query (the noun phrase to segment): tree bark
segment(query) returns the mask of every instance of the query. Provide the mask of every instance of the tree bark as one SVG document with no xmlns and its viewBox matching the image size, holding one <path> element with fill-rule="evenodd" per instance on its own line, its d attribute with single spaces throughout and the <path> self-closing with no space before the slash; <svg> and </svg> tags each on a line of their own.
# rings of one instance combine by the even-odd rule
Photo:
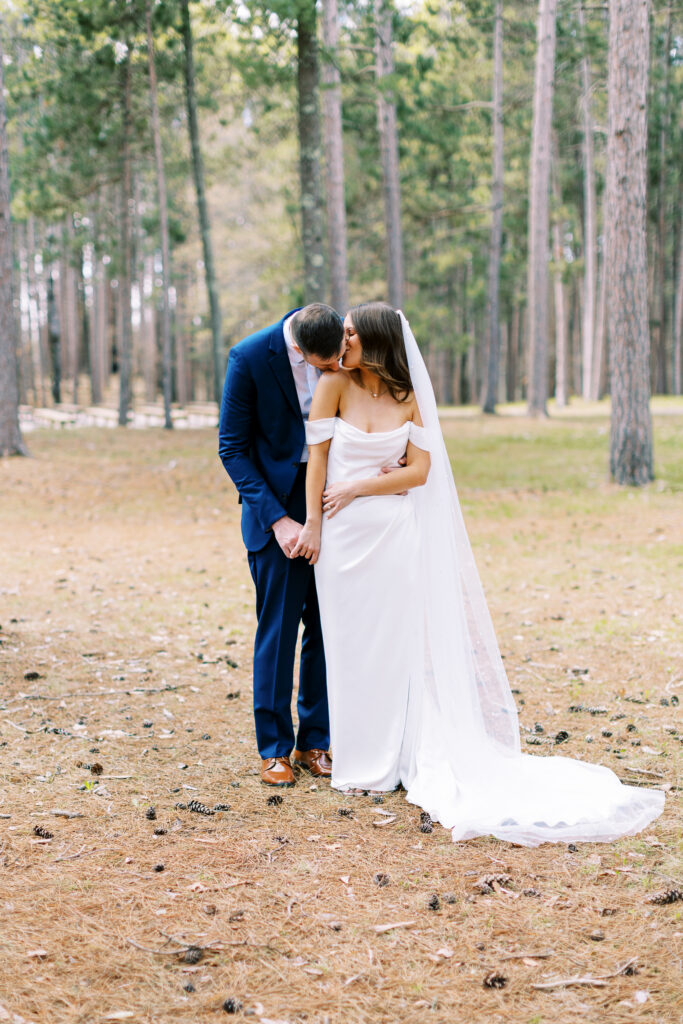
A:
<svg viewBox="0 0 683 1024">
<path fill-rule="evenodd" d="M 675 294 L 673 344 L 674 348 L 673 357 L 673 393 L 680 396 L 683 392 L 683 224 L 680 228 L 677 275 L 677 282 Z"/>
<path fill-rule="evenodd" d="M 65 371 L 71 379 L 72 401 L 74 405 L 78 405 L 78 398 L 80 342 L 80 325 L 78 311 L 78 299 L 77 278 L 75 266 L 75 234 L 73 216 L 69 212 L 65 219 L 64 244 L 64 310 L 63 325 L 66 335 L 64 340 L 66 347 L 66 364 Z"/>
<path fill-rule="evenodd" d="M 132 191 L 131 124 L 132 117 L 131 100 L 131 84 L 132 71 L 130 49 L 123 65 L 123 129 L 122 152 L 121 219 L 121 272 L 119 276 L 120 329 L 118 358 L 119 380 L 119 426 L 126 426 L 131 405 L 132 318 L 131 301 L 132 271 L 132 249 L 133 245 L 131 207 Z"/>
<path fill-rule="evenodd" d="M 323 0 L 323 41 L 326 52 L 322 67 L 323 93 L 323 126 L 326 174 L 327 218 L 331 305 L 341 313 L 345 312 L 349 305 L 344 165 L 340 74 L 336 63 L 338 51 L 339 25 L 337 0 Z"/>
<path fill-rule="evenodd" d="M 537 48 L 530 171 L 529 218 L 528 312 L 528 414 L 532 416 L 547 416 L 546 404 L 548 385 L 548 283 L 549 200 L 552 118 L 557 0 L 540 0 L 537 29 Z"/>
<path fill-rule="evenodd" d="M 610 471 L 617 484 L 642 485 L 653 479 L 652 426 L 649 405 L 650 386 L 649 371 L 650 344 L 648 314 L 646 215 L 647 137 L 647 99 L 649 48 L 648 0 L 609 0 L 608 121 L 605 238 L 607 329 L 609 341 L 612 404 L 610 450 Z"/>
<path fill-rule="evenodd" d="M 162 364 L 162 391 L 163 395 L 165 428 L 172 429 L 173 425 L 171 413 L 172 367 L 170 292 L 170 253 L 166 181 L 160 127 L 154 47 L 151 20 L 151 0 L 147 0 L 145 9 L 146 23 L 149 84 L 157 184 L 157 194 L 159 211 L 162 271 L 162 307 L 161 314 Z"/>
<path fill-rule="evenodd" d="M 667 242 L 669 231 L 669 194 L 667 188 L 667 147 L 670 135 L 669 95 L 671 36 L 671 4 L 666 4 L 666 20 L 662 61 L 664 65 L 662 90 L 660 98 L 661 114 L 661 122 L 659 136 L 659 179 L 657 193 L 657 210 L 656 255 L 654 263 L 654 282 L 653 305 L 657 311 L 655 317 L 656 330 L 654 342 L 654 366 L 652 370 L 653 389 L 655 393 L 664 394 L 668 392 L 669 376 L 668 370 L 667 345 L 668 312 L 667 307 L 667 268 L 666 264 Z"/>
<path fill-rule="evenodd" d="M 201 237 L 211 325 L 212 346 L 213 384 L 214 400 L 220 404 L 222 395 L 225 366 L 221 320 L 208 210 L 206 198 L 203 161 L 200 147 L 197 108 L 195 90 L 195 77 L 192 34 L 189 9 L 189 0 L 181 0 L 182 33 L 185 53 L 184 67 L 186 100 L 194 177 Z"/>
<path fill-rule="evenodd" d="M 555 335 L 555 400 L 558 407 L 564 407 L 568 404 L 569 390 L 568 344 L 565 293 L 562 270 L 564 263 L 560 221 L 556 210 L 552 225 L 553 253 L 553 280 Z M 555 203 L 558 208 L 561 202 L 557 172 L 555 171 L 552 183 Z"/>
<path fill-rule="evenodd" d="M 387 275 L 388 301 L 395 308 L 402 308 L 404 296 L 403 244 L 401 224 L 399 154 L 396 108 L 392 92 L 382 80 L 394 73 L 392 20 L 393 12 L 390 0 L 375 0 L 376 46 L 376 71 L 378 87 L 377 109 L 383 184 L 387 258 Z"/>
<path fill-rule="evenodd" d="M 48 344 L 52 373 L 52 395 L 53 405 L 61 403 L 61 357 L 62 353 L 59 308 L 55 297 L 54 278 L 50 273 L 47 289 L 47 320 Z"/>
<path fill-rule="evenodd" d="M 0 36 L 0 456 L 27 454 L 19 424 L 19 401 L 17 367 L 17 356 L 12 281 L 12 246 L 11 231 L 9 165 L 3 82 L 4 59 L 1 34 Z"/>
<path fill-rule="evenodd" d="M 597 272 L 597 211 L 591 90 L 592 78 L 589 58 L 585 52 L 581 62 L 583 139 L 583 184 L 584 206 L 583 240 L 584 258 L 584 297 L 582 323 L 582 397 L 589 400 L 591 394 L 595 353 L 595 335 Z M 578 8 L 578 18 L 582 31 L 585 24 L 583 0 L 579 1 Z"/>
<path fill-rule="evenodd" d="M 487 315 L 488 327 L 488 346 L 482 398 L 482 412 L 494 414 L 498 389 L 500 346 L 499 290 L 503 213 L 504 132 L 502 99 L 503 93 L 503 0 L 496 0 L 494 19 L 492 113 L 493 127 L 493 166 L 491 196 L 492 212 L 489 259 Z"/>
<path fill-rule="evenodd" d="M 304 300 L 306 304 L 325 301 L 325 265 L 323 241 L 323 205 L 321 181 L 321 132 L 319 102 L 319 75 L 316 27 L 317 21 L 315 0 L 297 0 L 297 58 L 298 122 L 303 261 L 304 265 Z"/>
</svg>

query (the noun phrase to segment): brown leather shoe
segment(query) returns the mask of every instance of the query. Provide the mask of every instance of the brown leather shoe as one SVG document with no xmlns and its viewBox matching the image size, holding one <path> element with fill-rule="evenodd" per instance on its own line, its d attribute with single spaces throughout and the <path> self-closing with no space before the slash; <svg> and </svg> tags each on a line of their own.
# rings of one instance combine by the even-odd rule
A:
<svg viewBox="0 0 683 1024">
<path fill-rule="evenodd" d="M 306 751 L 294 750 L 293 757 L 295 764 L 305 769 L 315 777 L 330 778 L 332 773 L 332 761 L 327 751 L 319 749 L 314 749 Z"/>
<path fill-rule="evenodd" d="M 262 759 L 261 781 L 265 784 L 277 787 L 291 787 L 295 785 L 295 780 L 289 756 Z"/>
</svg>

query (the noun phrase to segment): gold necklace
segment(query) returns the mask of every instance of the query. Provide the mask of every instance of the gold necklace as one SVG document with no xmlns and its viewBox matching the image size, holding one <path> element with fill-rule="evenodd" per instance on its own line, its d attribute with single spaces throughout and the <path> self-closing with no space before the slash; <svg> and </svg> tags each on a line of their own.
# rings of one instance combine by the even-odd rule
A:
<svg viewBox="0 0 683 1024">
<path fill-rule="evenodd" d="M 384 394 L 388 392 L 388 388 L 386 388 L 382 391 L 374 392 L 363 382 L 361 377 L 360 380 L 361 387 L 370 393 L 371 397 L 375 399 L 379 398 Z"/>
</svg>

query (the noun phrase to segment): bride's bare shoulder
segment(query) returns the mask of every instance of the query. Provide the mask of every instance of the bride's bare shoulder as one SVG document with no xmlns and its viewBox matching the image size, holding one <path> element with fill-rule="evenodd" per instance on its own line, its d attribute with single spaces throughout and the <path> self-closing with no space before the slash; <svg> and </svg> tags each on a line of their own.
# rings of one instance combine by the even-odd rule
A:
<svg viewBox="0 0 683 1024">
<path fill-rule="evenodd" d="M 321 374 L 316 389 L 316 394 L 320 390 L 326 395 L 331 396 L 333 395 L 340 396 L 345 389 L 348 383 L 348 375 L 341 371 L 326 371 Z"/>
<path fill-rule="evenodd" d="M 319 379 L 314 392 L 310 413 L 310 419 L 317 419 L 336 415 L 344 388 L 344 382 L 336 379 L 347 376 L 340 372 L 327 371 L 323 373 Z"/>
<path fill-rule="evenodd" d="M 409 419 L 417 426 L 423 427 L 423 423 L 414 391 L 407 400 L 410 407 L 410 414 Z"/>
</svg>

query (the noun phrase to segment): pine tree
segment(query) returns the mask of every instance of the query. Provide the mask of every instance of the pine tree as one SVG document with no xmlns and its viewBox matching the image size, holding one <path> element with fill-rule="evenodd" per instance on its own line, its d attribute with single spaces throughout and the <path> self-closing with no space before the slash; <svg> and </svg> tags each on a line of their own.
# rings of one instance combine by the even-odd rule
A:
<svg viewBox="0 0 683 1024">
<path fill-rule="evenodd" d="M 650 386 L 649 353 L 650 348 L 647 281 L 646 193 L 647 151 L 647 96 L 649 53 L 649 23 L 648 0 L 610 0 L 608 83 L 608 122 L 605 241 L 607 324 L 609 341 L 612 408 L 610 448 L 610 472 L 618 484 L 642 485 L 653 479 L 652 426 L 649 405 Z"/>
</svg>

